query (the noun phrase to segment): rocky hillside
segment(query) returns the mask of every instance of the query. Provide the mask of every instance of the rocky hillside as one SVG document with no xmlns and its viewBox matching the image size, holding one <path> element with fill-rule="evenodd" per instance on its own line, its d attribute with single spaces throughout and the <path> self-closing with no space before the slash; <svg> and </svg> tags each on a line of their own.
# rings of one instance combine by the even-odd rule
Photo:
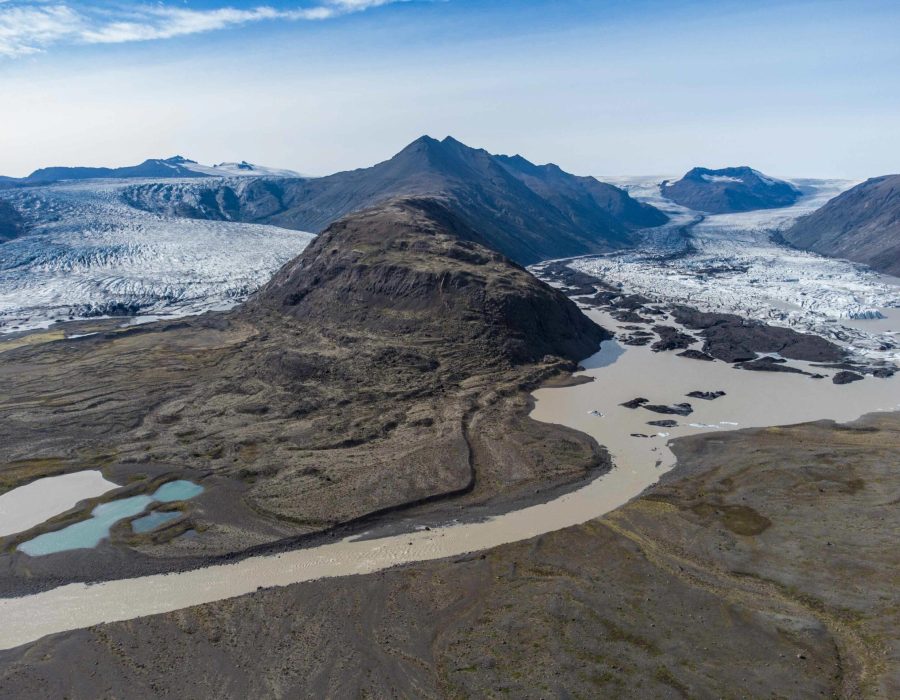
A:
<svg viewBox="0 0 900 700">
<path fill-rule="evenodd" d="M 462 505 L 493 507 L 509 500 L 540 498 L 585 479 L 609 464 L 604 452 L 585 434 L 531 420 L 529 389 L 572 370 L 608 336 L 563 295 L 477 241 L 481 238 L 440 201 L 404 198 L 336 222 L 244 306 L 231 312 L 104 332 L 102 325 L 80 329 L 78 339 L 64 339 L 58 330 L 0 346 L 0 490 L 48 475 L 97 467 L 135 493 L 145 493 L 162 474 L 200 480 L 206 489 L 175 526 L 149 538 L 117 530 L 109 547 L 33 559 L 12 551 L 16 542 L 0 542 L 0 592 L 39 588 L 66 580 L 124 576 L 191 566 L 253 548 L 295 547 L 297 540 L 380 513 L 410 508 L 454 510 Z M 190 528 L 202 534 L 188 539 L 177 537 Z"/>
<path fill-rule="evenodd" d="M 515 363 L 540 361 L 546 354 L 576 360 L 591 354 L 606 335 L 563 294 L 549 287 L 496 252 L 485 247 L 482 235 L 469 228 L 445 201 L 425 198 L 406 198 L 343 218 L 317 237 L 303 254 L 283 268 L 246 306 L 242 313 L 253 315 L 262 307 L 300 321 L 380 333 L 427 338 L 461 350 L 485 367 L 501 360 Z"/>
<path fill-rule="evenodd" d="M 662 195 L 675 202 L 698 211 L 714 214 L 732 213 L 789 206 L 795 203 L 800 195 L 799 190 L 789 183 L 765 175 L 747 166 L 739 166 L 713 170 L 701 167 L 693 168 L 676 182 L 664 181 L 661 186 Z"/>
<path fill-rule="evenodd" d="M 313 179 L 257 179 L 245 182 L 222 182 L 179 185 L 163 183 L 132 187 L 126 197 L 131 204 L 145 209 L 184 216 L 273 224 L 287 228 L 318 232 L 342 216 L 398 196 L 421 195 L 440 196 L 468 227 L 478 231 L 488 245 L 523 265 L 544 259 L 607 251 L 632 245 L 634 230 L 664 224 L 668 218 L 657 209 L 632 199 L 625 191 L 589 177 L 575 177 L 552 165 L 536 166 L 521 157 L 494 156 L 482 149 L 473 149 L 449 137 L 441 141 L 425 136 L 415 141 L 388 161 L 366 168 Z"/>
<path fill-rule="evenodd" d="M 888 175 L 870 179 L 832 199 L 816 212 L 797 221 L 783 236 L 792 245 L 828 256 L 844 258 L 866 264 L 879 271 L 900 276 L 900 175 Z"/>
</svg>

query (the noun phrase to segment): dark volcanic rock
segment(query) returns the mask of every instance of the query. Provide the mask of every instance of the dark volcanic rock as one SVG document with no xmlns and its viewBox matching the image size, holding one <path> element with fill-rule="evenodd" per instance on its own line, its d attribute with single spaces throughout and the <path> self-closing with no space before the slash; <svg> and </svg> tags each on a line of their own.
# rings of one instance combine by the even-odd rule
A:
<svg viewBox="0 0 900 700">
<path fill-rule="evenodd" d="M 758 353 L 777 353 L 787 358 L 815 362 L 830 362 L 843 360 L 846 354 L 841 348 L 819 336 L 799 333 L 789 328 L 771 326 L 731 314 L 701 312 L 691 307 L 675 306 L 671 312 L 676 321 L 689 329 L 699 331 L 704 340 L 703 351 L 716 358 L 731 363 L 755 360 Z"/>
<path fill-rule="evenodd" d="M 792 373 L 805 374 L 809 373 L 797 368 L 787 365 L 784 360 L 768 357 L 764 357 L 759 359 L 735 364 L 736 368 L 754 371 L 762 371 Z"/>
<path fill-rule="evenodd" d="M 660 337 L 660 340 L 655 343 L 651 347 L 652 350 L 657 352 L 683 349 L 687 348 L 697 340 L 691 336 L 686 334 L 671 326 L 657 325 L 652 328 Z"/>
<path fill-rule="evenodd" d="M 817 364 L 813 366 L 834 369 L 845 370 L 862 374 L 867 374 L 879 378 L 891 378 L 896 372 L 896 368 L 892 366 L 867 366 L 859 365 L 849 362 L 841 362 L 837 363 Z"/>
<path fill-rule="evenodd" d="M 642 407 L 650 411 L 663 414 L 668 414 L 685 416 L 690 415 L 693 411 L 691 404 L 687 403 L 679 403 L 670 406 L 664 405 L 656 405 L 644 404 Z"/>
<path fill-rule="evenodd" d="M 794 204 L 800 195 L 799 190 L 789 183 L 766 176 L 746 166 L 713 170 L 697 167 L 686 173 L 682 179 L 672 183 L 665 181 L 660 187 L 662 194 L 670 200 L 698 211 L 717 214 L 783 207 Z"/>
<path fill-rule="evenodd" d="M 641 331 L 639 330 L 622 337 L 621 341 L 624 345 L 635 346 L 644 346 L 649 344 L 655 336 L 654 334 L 646 331 Z"/>
<path fill-rule="evenodd" d="M 701 399 L 708 400 L 714 400 L 721 397 L 726 395 L 726 392 L 720 390 L 711 392 L 707 391 L 693 391 L 687 394 L 688 397 Z"/>
<path fill-rule="evenodd" d="M 677 354 L 680 357 L 685 357 L 685 358 L 703 361 L 713 361 L 716 359 L 714 357 L 698 350 L 689 349 Z"/>
<path fill-rule="evenodd" d="M 313 179 L 263 178 L 235 185 L 227 181 L 195 184 L 185 187 L 162 184 L 130 187 L 127 197 L 131 204 L 148 210 L 207 219 L 228 219 L 319 232 L 344 215 L 402 196 L 441 197 L 467 227 L 478 231 L 482 242 L 521 264 L 531 264 L 542 260 L 605 252 L 632 246 L 634 230 L 666 223 L 667 216 L 653 207 L 633 200 L 625 191 L 592 178 L 572 176 L 553 165 L 537 166 L 519 157 L 495 156 L 482 149 L 473 149 L 449 137 L 441 141 L 425 136 L 414 141 L 391 159 L 374 166 Z"/>
<path fill-rule="evenodd" d="M 866 264 L 879 271 L 900 276 L 900 173 L 873 178 L 837 196 L 815 212 L 798 220 L 794 225 L 782 234 L 783 239 L 794 246 L 830 256 L 844 258 Z"/>
<path fill-rule="evenodd" d="M 649 400 L 645 398 L 639 397 L 641 398 L 636 398 L 619 405 L 631 409 L 636 409 L 649 402 Z"/>
<path fill-rule="evenodd" d="M 661 419 L 663 420 L 648 421 L 647 424 L 653 426 L 661 427 L 665 427 L 669 428 L 678 426 L 678 422 L 674 420 L 668 419 Z"/>
<path fill-rule="evenodd" d="M 593 294 L 599 288 L 607 287 L 601 280 L 578 270 L 569 267 L 566 261 L 555 261 L 542 266 L 538 275 L 544 281 L 562 286 L 567 294 L 578 296 Z"/>
<path fill-rule="evenodd" d="M 649 320 L 641 316 L 632 310 L 626 310 L 624 311 L 615 312 L 611 314 L 615 319 L 621 322 L 633 324 L 636 323 L 649 323 Z"/>
<path fill-rule="evenodd" d="M 857 381 L 862 380 L 863 376 L 854 372 L 848 371 L 840 371 L 833 376 L 832 381 L 835 384 L 839 385 L 848 384 Z"/>
</svg>

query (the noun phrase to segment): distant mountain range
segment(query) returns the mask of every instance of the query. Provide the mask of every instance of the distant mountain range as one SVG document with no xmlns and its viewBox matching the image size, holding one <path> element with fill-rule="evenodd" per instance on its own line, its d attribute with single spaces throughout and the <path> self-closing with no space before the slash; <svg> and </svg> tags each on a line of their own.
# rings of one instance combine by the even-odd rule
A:
<svg viewBox="0 0 900 700">
<path fill-rule="evenodd" d="M 695 210 L 712 214 L 732 213 L 789 206 L 795 203 L 801 194 L 799 190 L 789 183 L 765 175 L 747 166 L 740 166 L 714 170 L 698 167 L 691 170 L 676 182 L 664 181 L 661 185 L 661 193 L 670 200 Z"/>
<path fill-rule="evenodd" d="M 440 141 L 423 135 L 389 160 L 370 167 L 313 179 L 257 178 L 242 182 L 157 183 L 130 187 L 126 194 L 131 205 L 151 211 L 189 217 L 271 224 L 287 228 L 317 232 L 343 216 L 398 196 L 429 196 L 439 198 L 471 228 L 480 232 L 486 244 L 523 265 L 545 259 L 606 252 L 632 246 L 635 230 L 664 224 L 669 218 L 656 208 L 633 199 L 623 190 L 590 177 L 573 176 L 554 165 L 536 165 L 519 156 L 500 156 L 469 147 L 450 137 Z"/>
<path fill-rule="evenodd" d="M 866 264 L 874 269 L 900 277 L 900 173 L 873 178 L 837 196 L 815 212 L 800 219 L 782 234 L 785 240 L 795 246 L 829 256 L 839 257 Z"/>
<path fill-rule="evenodd" d="M 63 181 L 97 179 L 162 178 L 196 178 L 250 176 L 299 177 L 295 171 L 268 168 L 251 164 L 244 161 L 237 163 L 221 163 L 217 165 L 207 166 L 181 156 L 176 156 L 166 159 L 149 159 L 138 165 L 117 168 L 95 167 L 76 167 L 58 166 L 39 169 L 24 178 L 0 177 L 0 185 L 24 185 L 45 184 Z"/>
</svg>

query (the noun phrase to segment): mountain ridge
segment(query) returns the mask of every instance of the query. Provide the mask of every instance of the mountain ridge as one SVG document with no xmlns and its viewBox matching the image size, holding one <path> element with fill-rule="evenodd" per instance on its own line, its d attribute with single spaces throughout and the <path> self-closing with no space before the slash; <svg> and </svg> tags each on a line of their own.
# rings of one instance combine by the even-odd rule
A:
<svg viewBox="0 0 900 700">
<path fill-rule="evenodd" d="M 210 166 L 206 166 L 179 154 L 168 158 L 150 158 L 137 165 L 117 167 L 69 166 L 51 166 L 37 169 L 23 178 L 0 176 L 0 184 L 11 186 L 46 185 L 61 182 L 96 179 L 171 178 L 193 178 L 238 177 L 254 176 L 259 177 L 302 177 L 298 172 L 256 165 L 245 161 L 220 163 Z"/>
<path fill-rule="evenodd" d="M 392 157 L 373 166 L 310 179 L 255 179 L 239 183 L 155 184 L 133 186 L 126 194 L 127 201 L 134 206 L 151 211 L 205 219 L 227 219 L 318 232 L 342 216 L 400 196 L 437 196 L 443 198 L 471 229 L 477 230 L 489 246 L 521 264 L 530 264 L 544 259 L 614 251 L 633 246 L 635 230 L 664 224 L 669 218 L 655 207 L 635 201 L 625 191 L 592 178 L 569 175 L 554 165 L 536 166 L 520 156 L 495 156 L 482 149 L 471 148 L 449 136 L 442 141 L 423 135 Z"/>
</svg>

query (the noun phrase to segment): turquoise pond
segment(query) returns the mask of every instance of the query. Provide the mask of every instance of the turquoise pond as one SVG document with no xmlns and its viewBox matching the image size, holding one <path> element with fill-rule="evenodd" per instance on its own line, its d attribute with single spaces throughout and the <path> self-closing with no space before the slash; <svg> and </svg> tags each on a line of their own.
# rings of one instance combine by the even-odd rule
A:
<svg viewBox="0 0 900 700">
<path fill-rule="evenodd" d="M 155 502 L 165 503 L 191 499 L 202 493 L 204 487 L 186 480 L 178 480 L 164 483 L 151 495 L 141 495 L 116 500 L 101 504 L 94 508 L 89 519 L 72 524 L 60 530 L 43 534 L 18 546 L 19 550 L 31 556 L 40 556 L 70 550 L 96 547 L 101 541 L 109 536 L 110 528 L 117 522 L 140 514 L 151 504 Z M 132 525 L 136 532 L 149 532 L 164 523 L 178 517 L 179 513 L 154 512 L 134 521 Z"/>
</svg>

